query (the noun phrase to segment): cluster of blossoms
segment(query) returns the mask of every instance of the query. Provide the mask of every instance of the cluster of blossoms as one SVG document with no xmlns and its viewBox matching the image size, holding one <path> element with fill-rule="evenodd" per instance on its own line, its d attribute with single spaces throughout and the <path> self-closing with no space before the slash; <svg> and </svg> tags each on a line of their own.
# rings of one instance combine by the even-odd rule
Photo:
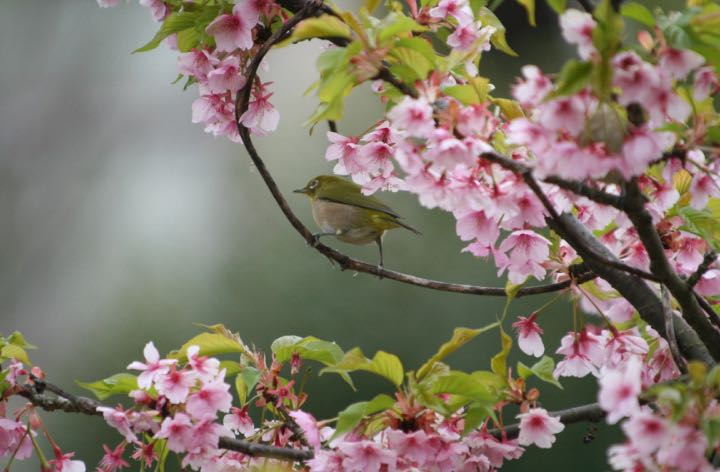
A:
<svg viewBox="0 0 720 472">
<path fill-rule="evenodd" d="M 240 0 L 234 4 L 231 12 L 221 13 L 204 27 L 205 41 L 189 51 L 180 53 L 177 61 L 178 73 L 188 78 L 187 85 L 197 84 L 200 97 L 192 104 L 192 122 L 205 124 L 205 131 L 216 136 L 225 136 L 236 143 L 240 141 L 235 118 L 235 98 L 238 91 L 246 85 L 245 69 L 257 51 L 256 39 L 281 13 L 281 8 L 271 0 Z M 279 113 L 269 101 L 272 95 L 268 89 L 269 83 L 256 80 L 252 87 L 252 97 L 248 109 L 239 119 L 254 134 L 263 135 L 275 130 L 279 121 Z M 155 21 L 164 21 L 172 11 L 170 5 L 160 0 L 140 0 L 140 4 L 149 8 Z M 165 39 L 170 48 L 178 50 L 178 38 L 174 33 Z M 99 6 L 108 7 L 118 5 L 120 0 L 98 0 Z"/>
<path fill-rule="evenodd" d="M 668 214 L 686 191 L 691 209 L 704 209 L 710 198 L 720 196 L 719 166 L 714 155 L 709 157 L 691 141 L 680 142 L 678 135 L 665 129 L 674 123 L 683 123 L 691 116 L 691 104 L 675 90 L 678 85 L 692 80 L 694 101 L 705 100 L 718 89 L 718 77 L 697 53 L 660 44 L 657 64 L 648 63 L 633 52 L 621 52 L 612 57 L 613 85 L 619 92 L 613 105 L 602 102 L 588 85 L 572 95 L 552 97 L 557 86 L 535 66 L 524 66 L 522 79 L 513 87 L 513 95 L 525 112 L 505 123 L 484 103 L 467 105 L 443 91 L 465 83 L 461 76 L 435 74 L 418 85 L 419 98 L 406 97 L 387 113 L 387 119 L 361 137 L 346 137 L 330 132 L 326 159 L 337 162 L 335 173 L 351 176 L 369 194 L 379 190 L 404 190 L 417 194 L 422 205 L 454 213 L 460 239 L 472 242 L 464 249 L 477 256 L 492 256 L 500 275 L 507 269 L 510 282 L 520 284 L 530 275 L 541 281 L 548 271 L 566 267 L 578 259 L 573 249 L 562 240 L 558 253 L 550 253 L 551 242 L 538 231 L 546 227 L 547 210 L 519 174 L 482 158 L 484 153 L 508 154 L 512 159 L 529 167 L 538 179 L 554 176 L 574 180 L 599 179 L 616 175 L 620 178 L 638 177 L 642 189 L 650 198 L 647 206 L 667 237 L 668 256 L 681 276 L 695 272 L 709 246 L 703 239 L 682 229 L 689 225 L 682 214 Z M 576 212 L 580 221 L 593 231 L 602 231 L 602 240 L 624 263 L 647 271 L 650 261 L 629 220 L 617 210 L 541 182 L 545 194 L 558 212 Z M 595 23 L 590 15 L 570 9 L 560 18 L 564 36 L 577 45 L 581 56 L 588 59 L 596 54 L 591 40 Z M 697 289 L 704 295 L 719 295 L 718 271 L 714 268 L 705 273 Z M 620 189 L 609 177 L 607 183 L 597 182 L 609 194 L 618 194 Z M 638 111 L 639 119 L 621 117 L 621 107 Z M 672 159 L 664 155 L 680 144 L 685 151 Z M 663 166 L 660 173 L 646 173 L 651 165 L 658 163 Z M 459 0 L 449 12 L 463 11 L 466 6 Z M 617 298 L 604 304 L 628 304 Z M 509 232 L 498 245 L 502 230 Z"/>
</svg>

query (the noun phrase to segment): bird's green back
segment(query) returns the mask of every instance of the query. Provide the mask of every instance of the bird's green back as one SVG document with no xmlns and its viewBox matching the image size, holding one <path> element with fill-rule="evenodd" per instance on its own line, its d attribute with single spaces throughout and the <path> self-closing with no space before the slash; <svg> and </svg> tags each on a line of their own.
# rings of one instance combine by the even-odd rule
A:
<svg viewBox="0 0 720 472">
<path fill-rule="evenodd" d="M 318 176 L 320 184 L 315 194 L 315 198 L 354 206 L 380 212 L 389 216 L 393 219 L 397 219 L 401 218 L 399 214 L 375 197 L 363 195 L 360 186 L 352 182 L 336 176 Z"/>
</svg>

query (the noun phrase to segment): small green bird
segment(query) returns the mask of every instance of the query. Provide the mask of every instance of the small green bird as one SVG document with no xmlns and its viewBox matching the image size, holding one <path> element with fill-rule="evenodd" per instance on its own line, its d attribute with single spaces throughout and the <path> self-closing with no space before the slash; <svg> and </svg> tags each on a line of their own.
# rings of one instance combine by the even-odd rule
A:
<svg viewBox="0 0 720 472">
<path fill-rule="evenodd" d="M 326 175 L 321 175 L 310 180 L 305 187 L 293 191 L 308 196 L 311 202 L 313 217 L 322 231 L 314 235 L 316 242 L 321 236 L 334 235 L 340 241 L 358 245 L 368 244 L 374 241 L 378 246 L 380 258 L 380 267 L 383 267 L 383 259 L 382 238 L 385 232 L 389 230 L 402 227 L 420 235 L 420 232 L 400 220 L 400 215 L 375 197 L 362 195 L 360 186 L 350 181 L 336 176 Z"/>
</svg>

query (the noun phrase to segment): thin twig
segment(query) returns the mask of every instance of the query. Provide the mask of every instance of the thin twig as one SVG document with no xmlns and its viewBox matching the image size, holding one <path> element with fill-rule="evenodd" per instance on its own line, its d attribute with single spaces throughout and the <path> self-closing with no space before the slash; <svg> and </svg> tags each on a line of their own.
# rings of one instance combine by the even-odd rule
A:
<svg viewBox="0 0 720 472">
<path fill-rule="evenodd" d="M 26 384 L 17 387 L 17 393 L 25 398 L 34 405 L 46 411 L 64 411 L 70 413 L 76 413 L 93 416 L 103 416 L 98 408 L 108 406 L 95 400 L 86 397 L 71 395 L 55 385 L 43 381 L 32 384 Z M 255 457 L 264 457 L 292 461 L 305 461 L 313 458 L 314 454 L 312 450 L 273 446 L 255 443 L 230 437 L 221 437 L 218 444 L 219 448 L 238 452 Z"/>
<path fill-rule="evenodd" d="M 705 253 L 703 260 L 699 265 L 696 270 L 687 280 L 687 284 L 691 289 L 699 282 L 702 277 L 711 267 L 716 261 L 718 257 L 717 253 L 713 249 Z"/>
<path fill-rule="evenodd" d="M 674 315 L 671 305 L 669 293 L 667 289 L 664 285 L 660 285 L 661 295 L 661 303 L 662 301 L 665 317 L 665 322 L 668 344 L 671 354 L 676 365 L 682 374 L 687 374 L 687 365 L 680 352 L 674 328 Z"/>
</svg>

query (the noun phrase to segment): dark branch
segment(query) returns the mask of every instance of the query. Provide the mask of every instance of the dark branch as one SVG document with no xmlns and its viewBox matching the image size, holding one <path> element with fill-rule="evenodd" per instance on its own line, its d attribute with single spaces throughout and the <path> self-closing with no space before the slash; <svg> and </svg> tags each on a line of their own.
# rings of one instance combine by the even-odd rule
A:
<svg viewBox="0 0 720 472">
<path fill-rule="evenodd" d="M 665 314 L 662 303 L 653 289 L 643 280 L 616 268 L 598 261 L 588 256 L 587 252 L 596 253 L 609 260 L 616 260 L 614 255 L 581 223 L 573 216 L 569 214 L 564 214 L 559 216 L 559 221 L 547 220 L 550 227 L 577 250 L 579 255 L 585 260 L 589 269 L 605 280 L 637 310 L 642 318 L 665 339 L 669 339 L 665 324 Z M 682 317 L 673 317 L 673 324 L 680 351 L 684 358 L 703 361 L 709 365 L 713 364 L 714 360 L 697 334 Z"/>
<path fill-rule="evenodd" d="M 672 309 L 668 289 L 663 285 L 661 285 L 661 301 L 663 305 L 665 320 L 665 325 L 667 333 L 667 341 L 671 354 L 676 365 L 682 374 L 687 374 L 687 365 L 684 359 L 680 353 L 674 329 L 673 319 L 675 318 L 675 314 Z"/>
<path fill-rule="evenodd" d="M 34 405 L 46 411 L 60 411 L 83 414 L 93 416 L 103 416 L 97 408 L 108 406 L 87 397 L 77 396 L 67 393 L 55 385 L 40 380 L 33 384 L 27 384 L 17 387 L 17 394 L 25 398 Z M 239 452 L 254 457 L 263 457 L 291 461 L 303 461 L 312 459 L 314 455 L 312 450 L 298 449 L 265 445 L 229 437 L 220 437 L 218 448 Z"/>
<path fill-rule="evenodd" d="M 543 205 L 552 220 L 562 223 L 557 212 L 533 176 L 530 168 L 524 164 L 494 153 L 483 153 L 481 157 L 521 176 Z M 548 177 L 545 182 L 554 184 L 600 203 L 606 204 L 619 207 L 621 198 L 590 187 L 580 182 L 567 181 L 556 177 Z M 603 264 L 614 267 L 623 271 L 651 281 L 659 281 L 658 277 L 653 274 L 623 263 L 613 258 L 604 257 L 594 251 L 585 251 L 586 257 L 590 257 Z"/>
<path fill-rule="evenodd" d="M 694 273 L 690 275 L 687 281 L 687 285 L 692 288 L 697 284 L 705 273 L 710 269 L 713 264 L 717 260 L 718 256 L 716 252 L 712 250 L 705 253 L 703 260 Z"/>
<path fill-rule="evenodd" d="M 720 359 L 720 333 L 705 316 L 691 287 L 679 277 L 668 261 L 661 239 L 653 223 L 651 216 L 645 207 L 645 201 L 637 182 L 633 180 L 625 184 L 625 211 L 635 228 L 648 254 L 651 271 L 659 277 L 661 281 L 668 289 L 680 306 L 684 317 L 697 333 L 716 361 Z"/>
</svg>

